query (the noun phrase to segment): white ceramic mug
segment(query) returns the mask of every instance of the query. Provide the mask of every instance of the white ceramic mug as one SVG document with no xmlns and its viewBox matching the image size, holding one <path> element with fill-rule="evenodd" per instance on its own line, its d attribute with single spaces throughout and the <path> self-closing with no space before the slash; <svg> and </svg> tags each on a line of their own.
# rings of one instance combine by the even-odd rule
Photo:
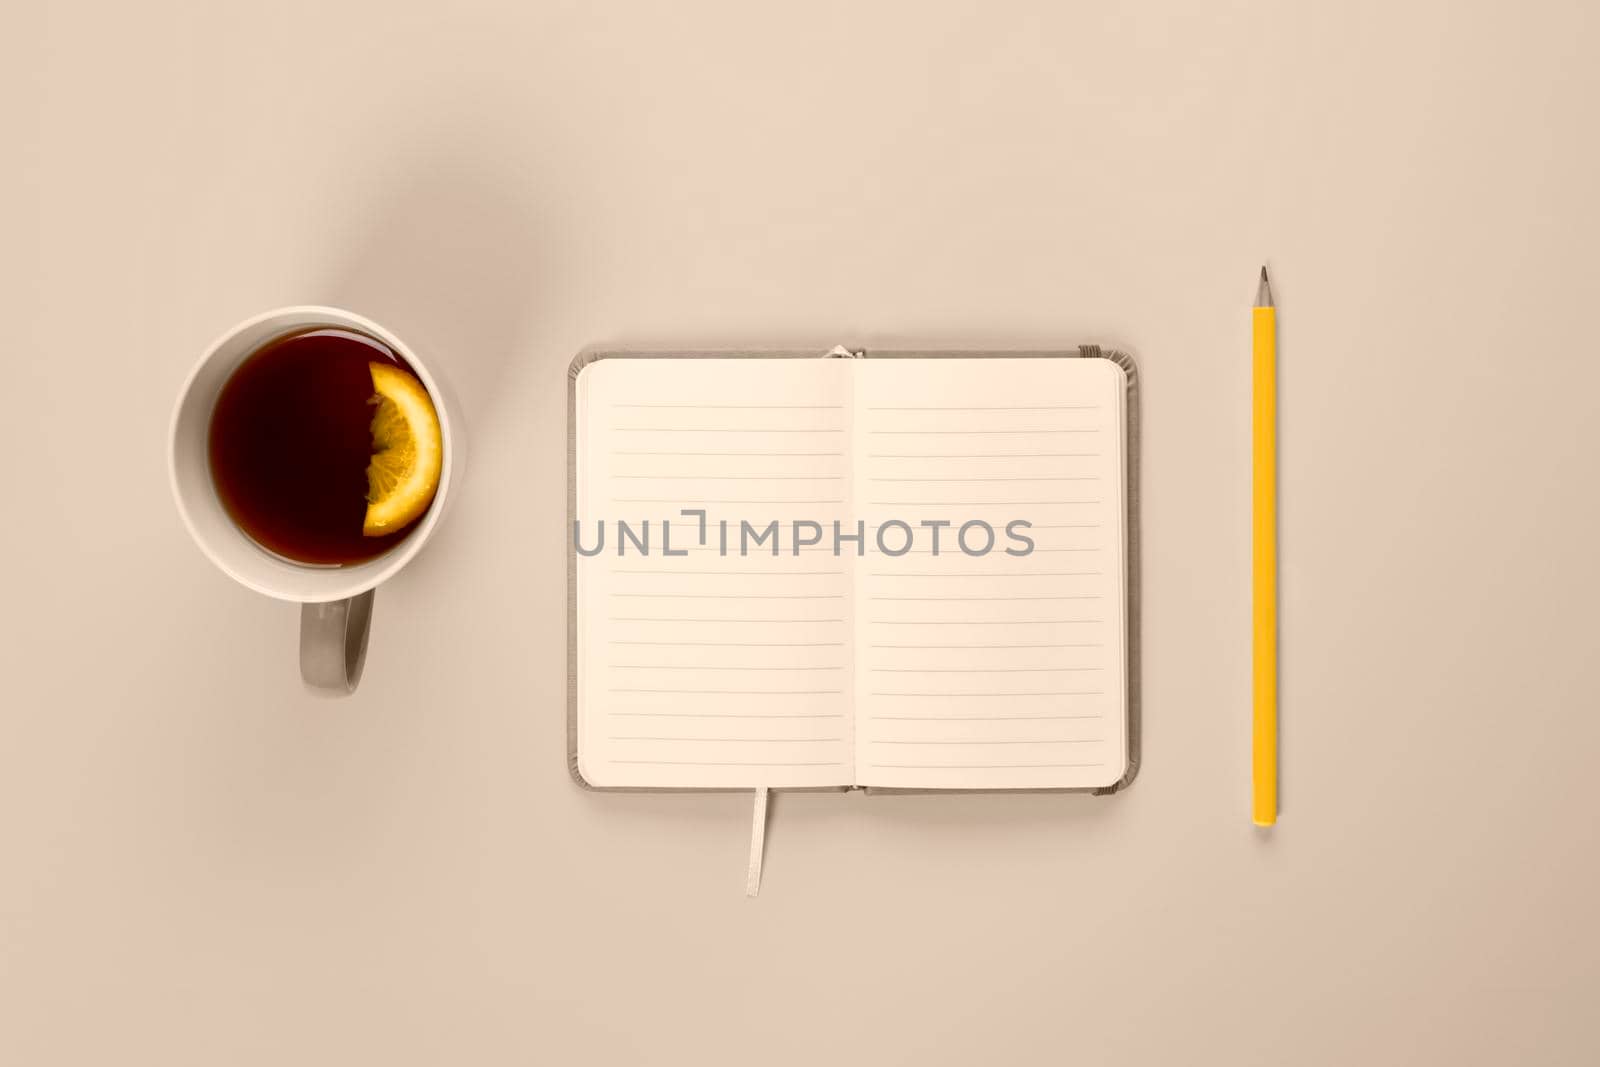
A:
<svg viewBox="0 0 1600 1067">
<path fill-rule="evenodd" d="M 375 589 L 413 559 L 436 530 L 464 470 L 464 440 L 458 407 L 422 358 L 389 331 L 362 316 L 331 307 L 295 306 L 260 314 L 227 331 L 207 349 L 183 385 L 171 421 L 169 454 L 171 487 L 182 519 L 203 553 L 225 573 L 247 587 L 274 598 L 302 604 L 300 656 L 302 679 L 314 690 L 345 695 L 355 690 L 364 663 Z M 442 469 L 433 505 L 407 536 L 381 555 L 359 563 L 335 566 L 301 564 L 265 550 L 241 530 L 225 509 L 214 487 L 209 462 L 210 417 L 221 389 L 242 362 L 268 342 L 285 334 L 320 327 L 344 328 L 369 335 L 386 344 L 414 370 L 435 403 L 443 440 Z"/>
</svg>

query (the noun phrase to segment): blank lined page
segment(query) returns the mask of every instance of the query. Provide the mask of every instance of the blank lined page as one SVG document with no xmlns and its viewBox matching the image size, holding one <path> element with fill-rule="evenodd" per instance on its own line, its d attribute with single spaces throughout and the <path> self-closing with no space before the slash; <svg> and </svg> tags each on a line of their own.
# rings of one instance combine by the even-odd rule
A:
<svg viewBox="0 0 1600 1067">
<path fill-rule="evenodd" d="M 863 785 L 986 789 L 1108 786 L 1121 778 L 1127 765 L 1123 465 L 1124 374 L 1109 360 L 1063 358 L 867 360 L 855 364 L 854 416 L 857 510 L 873 529 L 898 519 L 917 534 L 904 555 L 888 555 L 876 545 L 857 571 L 856 774 Z M 960 525 L 979 519 L 991 524 L 997 538 L 991 551 L 969 556 L 956 541 Z M 1028 520 L 1034 549 L 1024 556 L 1006 554 L 1025 546 L 1005 533 L 1010 520 Z M 981 526 L 972 526 L 965 542 L 976 553 L 988 545 Z M 896 553 L 906 541 L 899 527 L 888 528 L 885 548 Z M 935 554 L 924 520 L 945 521 Z"/>
<path fill-rule="evenodd" d="M 593 549 L 599 519 L 607 525 L 604 551 L 578 558 L 579 765 L 585 779 L 596 786 L 713 787 L 847 786 L 853 779 L 851 563 L 816 550 L 792 554 L 789 529 L 795 518 L 830 525 L 850 508 L 850 390 L 847 361 L 815 359 L 609 359 L 592 364 L 579 375 L 577 393 L 577 506 L 582 547 Z M 783 527 L 777 556 L 769 539 L 740 555 L 740 519 L 762 533 L 774 519 Z M 628 540 L 619 556 L 616 524 L 625 519 L 636 535 L 649 520 L 649 555 Z M 707 512 L 704 544 L 696 518 L 680 516 L 680 508 Z M 662 519 L 670 521 L 672 556 L 663 554 Z M 723 555 L 721 521 L 728 522 L 729 548 Z"/>
</svg>

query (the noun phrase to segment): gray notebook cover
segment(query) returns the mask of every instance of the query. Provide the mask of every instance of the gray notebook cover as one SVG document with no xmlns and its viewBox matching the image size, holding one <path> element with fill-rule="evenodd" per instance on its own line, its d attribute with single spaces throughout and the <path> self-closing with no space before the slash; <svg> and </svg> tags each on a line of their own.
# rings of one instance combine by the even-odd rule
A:
<svg viewBox="0 0 1600 1067">
<path fill-rule="evenodd" d="M 568 607 L 567 764 L 573 779 L 585 789 L 619 792 L 750 792 L 748 788 L 687 789 L 650 787 L 594 787 L 579 772 L 577 745 L 578 674 L 577 669 L 577 625 L 578 581 L 577 556 L 572 539 L 576 515 L 577 461 L 576 397 L 578 376 L 587 366 L 604 359 L 802 359 L 833 358 L 845 353 L 850 358 L 894 359 L 899 358 L 1107 358 L 1122 368 L 1126 376 L 1126 507 L 1127 669 L 1128 763 L 1125 775 L 1113 785 L 1089 789 L 1075 788 L 1010 790 L 913 789 L 849 786 L 781 790 L 785 791 L 840 792 L 856 789 L 872 794 L 1009 792 L 1113 794 L 1124 789 L 1137 777 L 1141 755 L 1140 622 L 1139 561 L 1139 403 L 1137 366 L 1129 353 L 1086 344 L 1069 350 L 1028 350 L 868 351 L 863 350 L 673 351 L 583 350 L 569 365 L 567 416 L 567 597 Z"/>
</svg>

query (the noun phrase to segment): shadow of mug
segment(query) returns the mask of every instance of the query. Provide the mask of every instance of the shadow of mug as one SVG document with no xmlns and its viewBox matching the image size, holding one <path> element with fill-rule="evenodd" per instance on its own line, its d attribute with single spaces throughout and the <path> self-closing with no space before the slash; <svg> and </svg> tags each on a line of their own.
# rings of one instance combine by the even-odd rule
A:
<svg viewBox="0 0 1600 1067">
<path fill-rule="evenodd" d="M 386 199 L 367 209 L 364 234 L 353 241 L 348 256 L 314 292 L 325 303 L 357 309 L 388 324 L 429 355 L 444 372 L 467 417 L 480 428 L 492 417 L 526 317 L 537 252 L 533 211 L 520 185 L 526 180 L 505 170 L 499 157 L 454 144 L 449 151 L 418 158 Z"/>
</svg>

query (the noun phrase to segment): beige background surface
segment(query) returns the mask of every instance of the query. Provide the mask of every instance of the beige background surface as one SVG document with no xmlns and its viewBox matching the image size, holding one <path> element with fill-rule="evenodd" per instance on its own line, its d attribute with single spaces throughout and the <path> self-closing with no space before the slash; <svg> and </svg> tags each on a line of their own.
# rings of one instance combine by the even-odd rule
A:
<svg viewBox="0 0 1600 1067">
<path fill-rule="evenodd" d="M 1599 370 L 1594 330 L 1600 24 L 1588 3 L 738 4 L 284 3 L 246 7 L 12 3 L 3 42 L 4 599 L 0 622 L 0 1061 L 8 1064 L 865 1063 L 1592 1063 L 1600 1053 L 1596 833 Z M 741 897 L 748 798 L 586 795 L 563 769 L 563 386 L 568 359 L 587 344 L 1042 345 L 1086 340 L 1128 346 L 1145 369 L 1146 765 L 1124 797 L 782 798 L 762 898 Z M 437 359 L 464 397 L 474 454 L 459 508 L 415 567 L 381 594 L 367 682 L 354 700 L 321 704 L 299 691 L 294 610 L 233 587 L 189 545 L 168 498 L 162 443 L 175 388 L 202 346 L 245 314 L 300 301 L 338 302 L 382 320 Z M 1274 266 L 1282 308 L 1284 817 L 1265 837 L 1247 819 L 1247 307 L 1262 258 Z"/>
</svg>

